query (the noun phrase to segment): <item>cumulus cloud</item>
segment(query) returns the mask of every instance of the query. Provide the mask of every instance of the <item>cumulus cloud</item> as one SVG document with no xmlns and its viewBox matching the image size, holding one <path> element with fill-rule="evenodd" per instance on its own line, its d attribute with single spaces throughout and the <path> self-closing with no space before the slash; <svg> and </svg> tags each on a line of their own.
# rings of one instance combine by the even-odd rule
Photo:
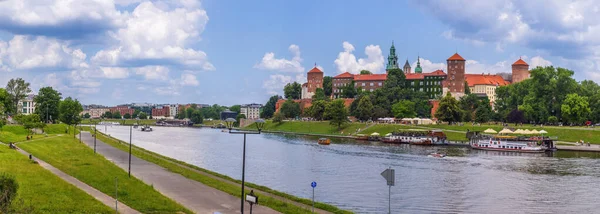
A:
<svg viewBox="0 0 600 214">
<path fill-rule="evenodd" d="M 112 79 L 120 79 L 127 78 L 129 75 L 129 70 L 128 68 L 118 67 L 100 67 L 100 70 L 105 78 Z"/>
<path fill-rule="evenodd" d="M 552 62 L 549 61 L 539 56 L 536 56 L 531 58 L 531 63 L 527 63 L 530 65 L 530 68 L 534 68 L 538 66 L 542 66 L 543 67 L 552 65 Z"/>
<path fill-rule="evenodd" d="M 358 74 L 362 70 L 368 70 L 374 73 L 382 73 L 384 66 L 385 62 L 382 53 L 381 48 L 377 45 L 370 45 L 365 48 L 365 54 L 368 58 L 359 58 L 357 59 L 353 52 L 355 49 L 353 45 L 346 41 L 342 43 L 344 51 L 339 53 L 337 59 L 333 62 L 336 66 L 339 73 L 349 72 L 354 74 Z"/>
<path fill-rule="evenodd" d="M 431 72 L 437 70 L 446 70 L 447 67 L 445 63 L 433 63 L 433 62 L 429 60 L 424 58 L 420 58 L 420 62 L 423 72 Z M 411 70 L 414 74 L 414 71 L 417 65 L 417 61 L 415 60 L 411 65 Z"/>
<path fill-rule="evenodd" d="M 167 80 L 168 78 L 169 72 L 169 68 L 168 68 L 164 66 L 146 66 L 144 67 L 134 68 L 136 74 L 139 75 L 143 75 L 146 80 Z"/>
<path fill-rule="evenodd" d="M 260 63 L 257 64 L 253 67 L 255 68 L 267 70 L 289 72 L 304 72 L 304 68 L 301 64 L 302 60 L 299 46 L 293 44 L 289 46 L 288 50 L 293 54 L 293 58 L 290 60 L 283 58 L 275 58 L 275 53 L 271 52 L 265 53 Z"/>
<path fill-rule="evenodd" d="M 180 81 L 182 86 L 198 86 L 199 84 L 199 83 L 195 75 L 187 73 L 185 73 L 181 75 L 181 79 Z"/>
<path fill-rule="evenodd" d="M 293 76 L 278 74 L 273 74 L 275 75 L 270 75 L 268 79 L 263 82 L 263 86 L 267 91 L 267 93 L 272 95 L 281 94 L 283 93 L 283 89 L 286 84 L 294 82 L 297 82 L 301 84 L 305 82 L 306 82 L 306 75 L 302 74 L 297 74 L 297 75 L 293 77 Z"/>
<path fill-rule="evenodd" d="M 39 68 L 86 68 L 89 66 L 86 62 L 86 54 L 79 49 L 72 48 L 66 43 L 62 41 L 45 37 L 32 37 L 17 35 L 7 42 L 0 41 L 0 69 L 7 70 L 17 69 L 21 70 Z"/>
<path fill-rule="evenodd" d="M 160 8 L 152 2 L 142 2 L 124 19 L 122 27 L 115 30 L 110 31 L 109 35 L 119 44 L 114 47 L 102 50 L 96 53 L 92 58 L 92 62 L 105 66 L 134 66 L 160 64 L 171 64 L 190 67 L 199 68 L 206 70 L 215 70 L 214 66 L 207 60 L 207 56 L 205 52 L 186 47 L 191 43 L 200 40 L 200 35 L 203 31 L 208 21 L 208 17 L 205 10 L 195 7 L 182 7 L 173 9 L 169 7 Z"/>
</svg>

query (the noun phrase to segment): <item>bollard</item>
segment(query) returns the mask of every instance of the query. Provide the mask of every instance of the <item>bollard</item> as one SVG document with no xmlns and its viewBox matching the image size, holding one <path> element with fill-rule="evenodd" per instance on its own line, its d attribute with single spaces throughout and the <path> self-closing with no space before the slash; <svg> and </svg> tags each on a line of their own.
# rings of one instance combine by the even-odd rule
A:
<svg viewBox="0 0 600 214">
<path fill-rule="evenodd" d="M 33 155 L 29 154 L 29 159 L 32 160 L 32 156 Z"/>
</svg>

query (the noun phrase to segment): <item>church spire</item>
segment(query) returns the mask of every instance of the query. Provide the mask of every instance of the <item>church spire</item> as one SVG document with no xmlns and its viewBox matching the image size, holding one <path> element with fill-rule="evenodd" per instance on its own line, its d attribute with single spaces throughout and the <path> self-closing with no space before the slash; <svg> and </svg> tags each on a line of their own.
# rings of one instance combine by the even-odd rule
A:
<svg viewBox="0 0 600 214">
<path fill-rule="evenodd" d="M 418 55 L 417 65 L 415 69 L 415 73 L 422 73 L 422 68 L 420 64 L 420 56 Z"/>
<path fill-rule="evenodd" d="M 395 51 L 396 50 L 394 44 L 393 40 L 392 42 L 392 46 L 390 48 L 390 52 L 388 56 L 388 63 L 386 67 L 386 71 L 392 69 L 397 69 L 399 68 L 398 63 L 398 58 Z"/>
</svg>

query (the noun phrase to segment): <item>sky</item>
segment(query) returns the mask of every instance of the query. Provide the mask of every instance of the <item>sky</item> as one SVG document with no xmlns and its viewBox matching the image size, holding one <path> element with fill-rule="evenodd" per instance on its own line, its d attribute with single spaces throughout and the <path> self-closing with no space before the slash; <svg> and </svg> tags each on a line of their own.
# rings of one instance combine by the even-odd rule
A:
<svg viewBox="0 0 600 214">
<path fill-rule="evenodd" d="M 383 74 L 390 46 L 394 42 L 401 66 L 408 59 L 414 70 L 418 55 L 425 73 L 439 69 L 446 70 L 446 59 L 457 52 L 467 60 L 466 73 L 487 73 L 510 72 L 512 63 L 522 57 L 532 67 L 552 65 L 574 70 L 576 79 L 600 81 L 600 35 L 600 2 L 590 0 L 530 0 L 526 1 L 506 0 L 473 1 L 465 0 L 418 0 L 399 1 L 311 0 L 295 1 L 257 0 L 253 1 L 211 0 L 200 1 L 192 0 L 88 0 L 84 1 L 62 0 L 0 0 L 0 85 L 5 85 L 9 79 L 21 77 L 30 83 L 34 93 L 42 87 L 50 86 L 60 91 L 64 97 L 71 96 L 86 104 L 113 105 L 136 102 L 165 103 L 196 103 L 229 105 L 266 102 L 271 95 L 282 95 L 284 84 L 295 81 L 306 82 L 306 72 L 316 65 L 329 77 L 345 72 L 357 73 L 364 69 Z"/>
</svg>

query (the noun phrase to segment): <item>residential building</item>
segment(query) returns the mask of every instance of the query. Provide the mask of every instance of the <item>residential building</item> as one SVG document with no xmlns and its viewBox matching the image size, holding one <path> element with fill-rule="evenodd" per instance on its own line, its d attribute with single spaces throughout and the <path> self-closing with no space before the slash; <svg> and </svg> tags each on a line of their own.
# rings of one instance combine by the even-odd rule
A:
<svg viewBox="0 0 600 214">
<path fill-rule="evenodd" d="M 495 92 L 497 88 L 501 86 L 505 86 L 511 83 L 505 80 L 504 80 L 502 76 L 498 75 L 484 74 L 466 74 L 465 77 L 471 93 L 487 96 L 491 104 L 495 103 L 496 97 Z"/>
<path fill-rule="evenodd" d="M 527 63 L 520 58 L 519 60 L 512 64 L 512 83 L 517 83 L 529 78 L 530 77 L 529 66 Z"/>
<path fill-rule="evenodd" d="M 308 70 L 307 77 L 307 83 L 303 84 L 302 87 L 302 91 L 301 98 L 304 99 L 311 99 L 312 97 L 315 93 L 317 88 L 323 88 L 323 75 L 324 75 L 322 71 L 316 67 L 315 63 L 315 67 L 309 71 Z"/>
<path fill-rule="evenodd" d="M 110 111 L 110 109 L 108 108 L 89 108 L 85 110 L 81 113 L 81 116 L 84 116 L 86 113 L 90 115 L 90 118 L 96 119 L 102 117 L 102 115 L 106 112 Z"/>
<path fill-rule="evenodd" d="M 129 107 L 130 106 L 118 106 L 114 107 L 110 107 L 109 110 L 112 113 L 110 114 L 114 114 L 118 112 L 123 118 L 125 114 L 128 114 L 132 116 L 135 111 L 134 109 Z"/>
<path fill-rule="evenodd" d="M 26 115 L 32 114 L 35 112 L 35 108 L 36 104 L 35 105 L 34 99 L 36 95 L 32 94 L 30 94 L 22 100 L 19 101 L 18 104 L 19 113 Z"/>
<path fill-rule="evenodd" d="M 156 106 L 156 107 L 152 109 L 152 115 L 153 119 L 165 119 L 169 117 L 170 115 L 170 109 L 169 105 L 162 105 L 160 106 Z"/>
<path fill-rule="evenodd" d="M 260 108 L 262 108 L 262 105 L 260 104 L 253 103 L 251 104 L 241 105 L 240 110 L 240 114 L 241 114 L 245 115 L 247 119 L 253 119 L 251 120 L 259 119 L 260 117 Z"/>
<path fill-rule="evenodd" d="M 446 87 L 448 87 L 448 91 L 456 97 L 460 97 L 460 96 L 464 95 L 465 69 L 465 59 L 457 53 L 456 53 L 447 59 L 447 70 L 448 74 Z"/>
<path fill-rule="evenodd" d="M 377 89 L 382 87 L 384 83 L 387 78 L 387 74 L 369 74 L 365 75 L 354 75 L 354 77 L 355 87 L 363 91 L 368 91 L 372 92 Z"/>
<path fill-rule="evenodd" d="M 170 119 L 174 119 L 174 117 L 178 114 L 179 106 L 178 104 L 170 104 L 168 105 L 169 107 L 169 117 Z"/>
</svg>

